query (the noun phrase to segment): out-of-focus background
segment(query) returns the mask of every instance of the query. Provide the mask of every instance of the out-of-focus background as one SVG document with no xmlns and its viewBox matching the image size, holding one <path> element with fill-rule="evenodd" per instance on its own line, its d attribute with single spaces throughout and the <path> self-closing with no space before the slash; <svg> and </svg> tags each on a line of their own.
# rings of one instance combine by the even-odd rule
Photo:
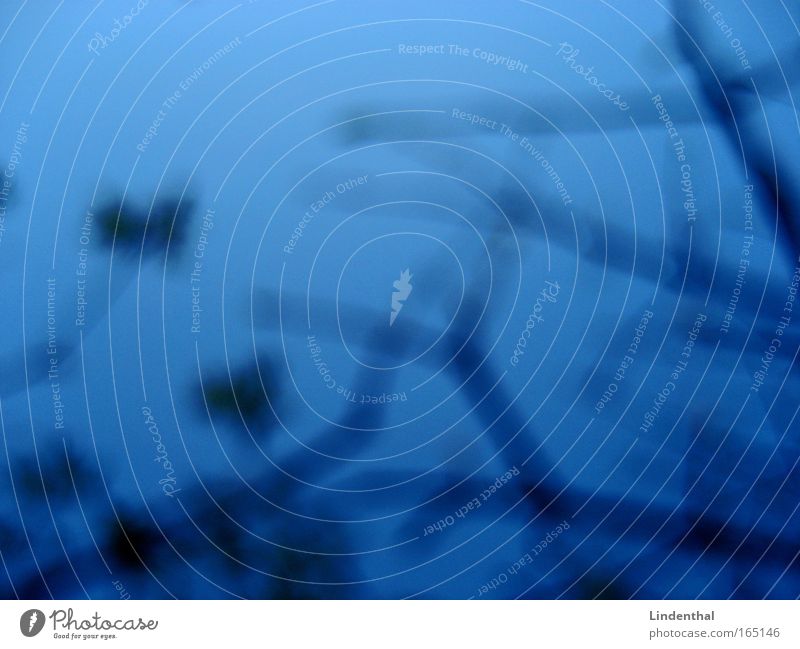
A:
<svg viewBox="0 0 800 649">
<path fill-rule="evenodd" d="M 795 3 L 734 1 L 436 2 L 157 0 L 5 0 L 0 21 L 0 323 L 3 333 L 0 381 L 0 592 L 4 598 L 794 598 L 800 596 L 800 494 L 798 402 L 800 239 L 798 72 L 800 10 Z"/>
</svg>

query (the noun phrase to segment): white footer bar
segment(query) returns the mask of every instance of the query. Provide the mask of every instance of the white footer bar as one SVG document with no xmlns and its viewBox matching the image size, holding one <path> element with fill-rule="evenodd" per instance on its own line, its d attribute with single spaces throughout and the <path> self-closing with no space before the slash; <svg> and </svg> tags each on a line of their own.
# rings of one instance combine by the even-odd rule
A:
<svg viewBox="0 0 800 649">
<path fill-rule="evenodd" d="M 362 601 L 300 602 L 278 601 L 126 601 L 0 601 L 0 647 L 91 646 L 95 643 L 116 647 L 179 648 L 200 641 L 202 647 L 301 647 L 393 648 L 444 647 L 545 647 L 549 646 L 634 648 L 668 646 L 800 647 L 800 603 L 793 601 L 461 601 Z"/>
</svg>

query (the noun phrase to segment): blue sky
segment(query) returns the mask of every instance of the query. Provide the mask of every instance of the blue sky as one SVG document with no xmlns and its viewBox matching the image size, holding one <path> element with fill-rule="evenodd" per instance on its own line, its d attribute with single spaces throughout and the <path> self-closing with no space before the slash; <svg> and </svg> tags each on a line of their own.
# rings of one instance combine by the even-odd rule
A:
<svg viewBox="0 0 800 649">
<path fill-rule="evenodd" d="M 797 534 L 796 311 L 786 310 L 799 261 L 795 238 L 797 112 L 795 108 L 796 11 L 776 5 L 614 2 L 554 3 L 178 2 L 9 2 L 1 22 L 0 160 L 10 184 L 0 248 L 4 303 L 3 474 L 7 594 L 115 597 L 112 582 L 121 576 L 133 597 L 472 597 L 567 519 L 572 526 L 518 578 L 491 591 L 493 597 L 676 596 L 798 596 L 788 540 Z M 137 523 L 150 553 L 140 563 L 120 548 L 115 526 L 122 514 Z M 520 473 L 475 509 L 433 535 L 424 529 L 461 509 L 512 468 Z M 409 268 L 413 287 L 394 323 L 389 326 L 394 283 Z M 781 341 L 757 391 L 756 375 L 777 335 Z M 73 485 L 63 457 L 86 472 L 87 485 Z M 45 500 L 40 472 L 58 482 Z"/>
</svg>

